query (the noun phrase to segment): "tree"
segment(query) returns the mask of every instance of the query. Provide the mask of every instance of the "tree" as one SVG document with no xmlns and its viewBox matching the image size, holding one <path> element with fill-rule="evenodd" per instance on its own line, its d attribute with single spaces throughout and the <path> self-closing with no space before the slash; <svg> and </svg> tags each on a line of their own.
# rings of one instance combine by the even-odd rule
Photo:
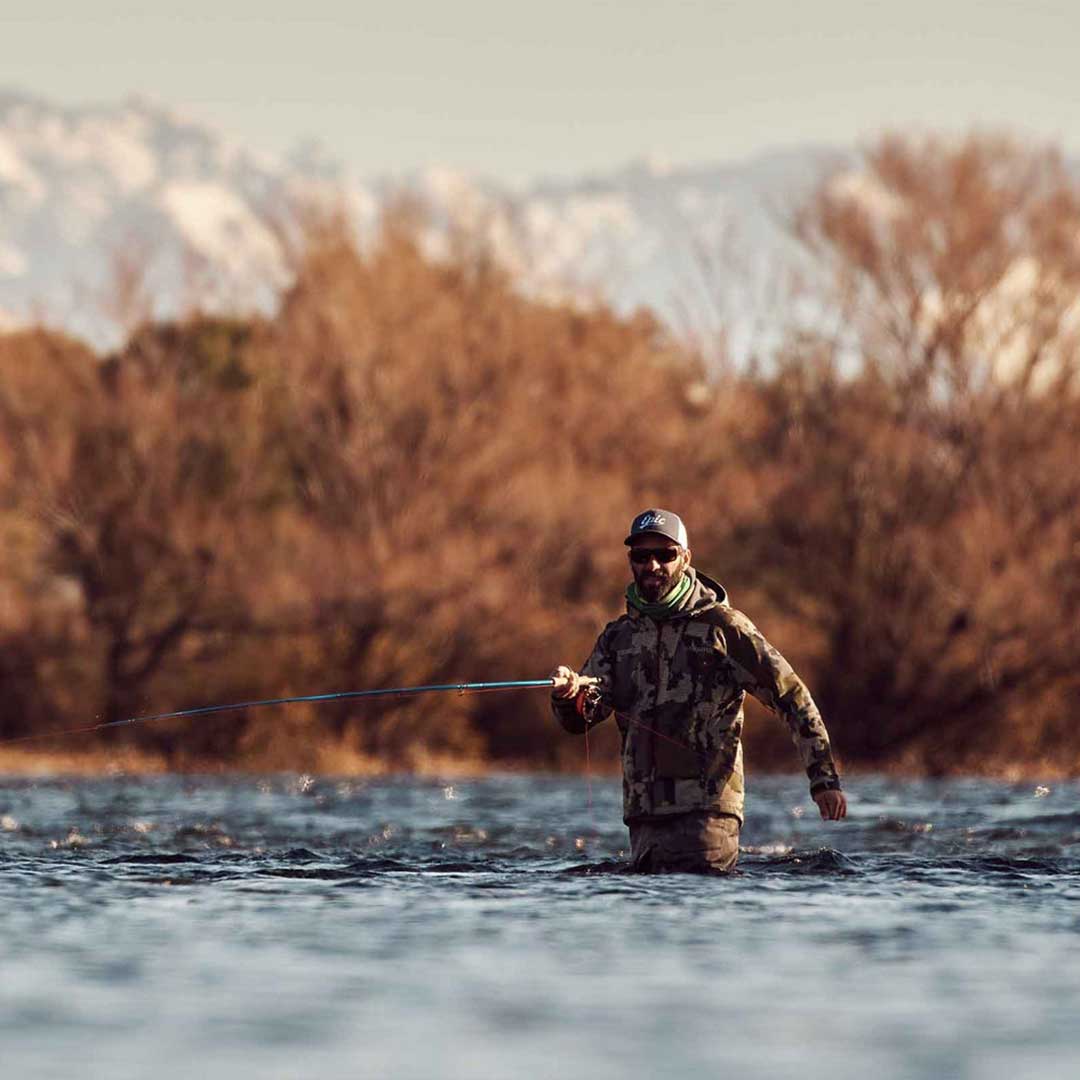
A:
<svg viewBox="0 0 1080 1080">
<path fill-rule="evenodd" d="M 883 764 L 907 755 L 935 770 L 1010 753 L 1028 761 L 1051 754 L 1066 703 L 1077 688 L 1075 624 L 1080 476 L 1072 465 L 1080 423 L 1076 384 L 1076 286 L 1080 279 L 1080 193 L 1055 155 L 996 138 L 971 137 L 963 141 L 884 139 L 867 153 L 864 171 L 829 178 L 798 218 L 799 232 L 832 275 L 823 308 L 841 313 L 839 333 L 793 333 L 767 386 L 763 441 L 776 480 L 757 519 L 742 531 L 742 540 L 764 568 L 764 585 L 773 602 L 815 628 L 820 692 L 849 752 Z"/>
</svg>

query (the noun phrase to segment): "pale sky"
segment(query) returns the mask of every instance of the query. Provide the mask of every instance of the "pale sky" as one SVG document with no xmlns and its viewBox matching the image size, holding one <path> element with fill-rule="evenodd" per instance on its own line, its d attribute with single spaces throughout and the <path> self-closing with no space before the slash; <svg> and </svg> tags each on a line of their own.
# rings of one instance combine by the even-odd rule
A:
<svg viewBox="0 0 1080 1080">
<path fill-rule="evenodd" d="M 853 144 L 891 127 L 937 130 L 1003 129 L 1053 140 L 1072 154 L 1080 153 L 1080 2 L 1076 0 L 982 0 L 808 0 L 804 4 L 737 0 L 469 0 L 352 1 L 188 0 L 181 4 L 78 0 L 0 1 L 0 87 L 71 105 L 116 102 L 135 94 L 182 108 L 253 147 L 278 153 L 311 136 L 358 173 L 382 173 L 437 163 L 511 180 L 604 171 L 649 154 L 680 164 L 743 158 L 766 148 L 811 142 Z"/>
</svg>

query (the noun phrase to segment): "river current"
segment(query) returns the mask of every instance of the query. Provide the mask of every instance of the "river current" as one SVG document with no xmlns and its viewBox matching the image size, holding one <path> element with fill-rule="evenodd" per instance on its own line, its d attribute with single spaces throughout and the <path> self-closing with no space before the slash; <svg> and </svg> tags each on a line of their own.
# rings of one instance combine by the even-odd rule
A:
<svg viewBox="0 0 1080 1080">
<path fill-rule="evenodd" d="M 919 782 L 857 776 L 849 782 L 850 818 L 823 824 L 798 777 L 752 777 L 738 873 L 723 878 L 627 874 L 616 781 L 514 776 L 470 780 L 158 777 L 96 779 L 0 778 L 0 1075 L 6 1078 L 418 1078 L 723 1076 L 857 1078 L 1060 1078 L 1080 1076 L 1080 785 L 1075 783 Z"/>
</svg>

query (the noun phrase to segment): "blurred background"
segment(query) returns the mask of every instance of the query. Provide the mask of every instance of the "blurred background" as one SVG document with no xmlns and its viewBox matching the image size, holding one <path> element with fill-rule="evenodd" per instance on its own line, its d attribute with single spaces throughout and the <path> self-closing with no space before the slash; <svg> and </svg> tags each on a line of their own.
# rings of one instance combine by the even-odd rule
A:
<svg viewBox="0 0 1080 1080">
<path fill-rule="evenodd" d="M 543 677 L 556 662 L 579 663 L 606 621 L 619 615 L 627 571 L 622 540 L 631 517 L 648 504 L 674 508 L 687 521 L 697 566 L 716 577 L 810 684 L 846 768 L 1052 776 L 1079 771 L 1080 475 L 1080 80 L 1074 59 L 1080 20 L 1066 3 L 909 5 L 745 3 L 314 3 L 190 3 L 174 14 L 136 3 L 47 3 L 0 18 L 5 53 L 0 117 L 0 739 L 222 701 L 418 683 Z M 5 749 L 4 765 L 63 759 L 67 765 L 361 771 L 582 767 L 581 745 L 555 729 L 543 693 L 324 706 L 165 722 L 95 737 Z M 759 715 L 747 728 L 753 768 L 794 766 L 782 725 Z M 613 731 L 593 756 L 613 763 Z"/>
</svg>

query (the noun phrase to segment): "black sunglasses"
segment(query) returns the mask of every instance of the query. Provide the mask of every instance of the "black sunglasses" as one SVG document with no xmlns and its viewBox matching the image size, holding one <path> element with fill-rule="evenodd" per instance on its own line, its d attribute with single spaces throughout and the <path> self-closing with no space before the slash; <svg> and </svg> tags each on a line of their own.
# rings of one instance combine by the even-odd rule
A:
<svg viewBox="0 0 1080 1080">
<path fill-rule="evenodd" d="M 654 558 L 662 565 L 673 562 L 679 555 L 679 549 L 672 547 L 662 549 L 642 548 L 631 548 L 629 552 L 630 560 L 637 564 L 645 564 Z"/>
</svg>

